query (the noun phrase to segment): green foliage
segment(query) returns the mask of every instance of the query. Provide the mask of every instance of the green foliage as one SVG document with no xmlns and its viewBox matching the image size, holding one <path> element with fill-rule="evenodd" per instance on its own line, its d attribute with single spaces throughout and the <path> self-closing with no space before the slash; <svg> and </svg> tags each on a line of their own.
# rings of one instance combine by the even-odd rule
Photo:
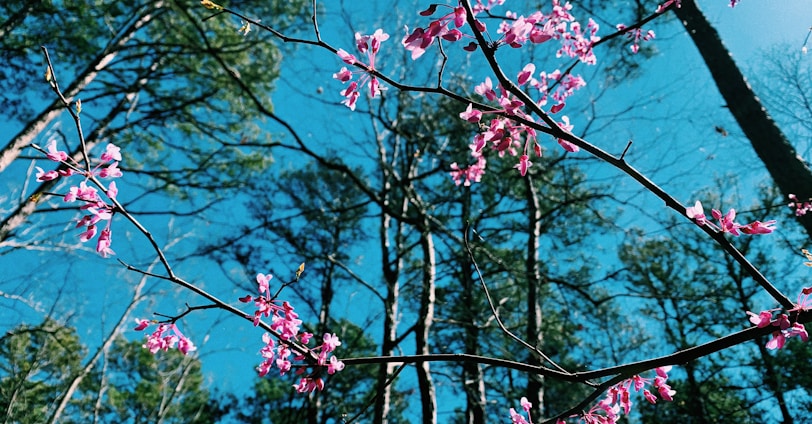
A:
<svg viewBox="0 0 812 424">
<path fill-rule="evenodd" d="M 104 422 L 155 423 L 214 423 L 224 412 L 204 388 L 199 360 L 174 350 L 156 356 L 141 347 L 142 342 L 128 342 L 120 339 L 115 341 L 106 365 L 96 369 L 76 387 L 59 422 L 81 423 L 99 419 Z M 59 324 L 51 319 L 36 326 L 20 325 L 0 339 L 0 407 L 10 423 L 42 423 L 48 421 L 75 379 L 80 376 L 88 350 L 80 341 L 75 329 Z"/>
<path fill-rule="evenodd" d="M 0 340 L 0 412 L 8 421 L 22 423 L 41 423 L 48 420 L 54 406 L 64 394 L 71 379 L 81 368 L 81 362 L 86 351 L 74 329 L 62 326 L 52 320 L 46 320 L 37 326 L 21 325 L 6 333 Z"/>
<path fill-rule="evenodd" d="M 109 356 L 109 361 L 101 381 L 106 388 L 103 404 L 105 417 L 118 422 L 151 423 L 160 421 L 168 423 L 215 423 L 219 413 L 216 404 L 211 403 L 209 391 L 203 387 L 203 378 L 200 361 L 194 356 L 185 356 L 175 349 L 153 355 L 139 341 L 127 342 L 118 339 Z"/>
</svg>

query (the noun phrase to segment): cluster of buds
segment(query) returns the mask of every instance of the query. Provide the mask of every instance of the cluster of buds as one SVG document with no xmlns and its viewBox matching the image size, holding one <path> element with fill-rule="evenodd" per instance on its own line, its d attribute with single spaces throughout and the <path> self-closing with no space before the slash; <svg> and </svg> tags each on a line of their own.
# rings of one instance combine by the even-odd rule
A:
<svg viewBox="0 0 812 424">
<path fill-rule="evenodd" d="M 281 375 L 284 375 L 294 367 L 294 360 L 302 365 L 296 365 L 296 375 L 303 375 L 296 387 L 297 392 L 309 392 L 323 389 L 325 381 L 319 376 L 324 368 L 330 375 L 343 369 L 345 364 L 331 353 L 342 343 L 335 334 L 325 333 L 322 338 L 323 343 L 313 348 L 307 347 L 314 335 L 301 329 L 302 322 L 292 306 L 285 300 L 280 306 L 271 294 L 269 284 L 273 275 L 259 273 L 256 278 L 259 296 L 246 295 L 239 300 L 244 303 L 254 302 L 256 309 L 251 318 L 256 327 L 263 317 L 271 318 L 271 328 L 276 334 L 265 333 L 262 337 L 264 345 L 259 352 L 263 359 L 257 368 L 259 375 L 266 376 L 275 365 Z M 309 362 L 314 355 L 316 358 L 314 370 L 307 374 Z M 297 272 L 297 279 L 303 269 L 301 266 Z"/>
<path fill-rule="evenodd" d="M 106 222 L 97 240 L 96 250 L 101 256 L 106 257 L 115 253 L 111 248 L 112 241 L 111 222 L 116 208 L 104 200 L 96 188 L 88 185 L 88 180 L 92 177 L 107 179 L 119 178 L 123 175 L 118 165 L 122 158 L 119 147 L 109 144 L 91 169 L 85 170 L 69 156 L 67 152 L 58 150 L 55 139 L 48 143 L 46 156 L 52 161 L 61 163 L 65 166 L 58 170 L 45 171 L 37 166 L 36 180 L 41 182 L 70 177 L 74 175 L 81 175 L 85 177 L 78 185 L 71 186 L 64 196 L 64 203 L 81 202 L 79 209 L 89 213 L 78 220 L 76 227 L 85 229 L 79 236 L 80 242 L 86 242 L 92 239 L 98 234 L 99 222 Z M 109 199 L 116 199 L 118 191 L 115 181 L 110 181 L 105 193 Z"/>
</svg>

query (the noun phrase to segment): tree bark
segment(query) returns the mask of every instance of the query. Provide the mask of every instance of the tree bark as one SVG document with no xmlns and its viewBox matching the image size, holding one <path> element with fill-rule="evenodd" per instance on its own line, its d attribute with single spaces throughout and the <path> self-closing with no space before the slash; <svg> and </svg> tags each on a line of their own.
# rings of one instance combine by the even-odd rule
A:
<svg viewBox="0 0 812 424">
<path fill-rule="evenodd" d="M 468 305 L 465 314 L 460 316 L 460 320 L 464 323 L 464 348 L 466 354 L 477 355 L 481 353 L 480 347 L 481 341 L 480 328 L 473 295 L 478 290 L 477 281 L 473 278 L 476 272 L 472 260 L 464 250 L 460 255 L 460 282 L 462 286 L 462 298 L 463 306 Z M 466 398 L 465 424 L 485 424 L 486 396 L 483 368 L 480 364 L 472 361 L 463 361 L 462 366 L 462 377 Z M 461 216 L 462 220 L 461 233 L 468 231 L 468 223 L 471 218 L 471 190 L 467 187 L 463 198 Z"/>
<path fill-rule="evenodd" d="M 139 29 L 148 24 L 154 17 L 153 12 L 162 6 L 162 2 L 158 2 L 150 9 L 141 13 L 139 17 L 131 22 L 96 58 L 62 93 L 69 102 L 92 82 L 96 79 L 99 74 L 104 71 L 117 55 L 133 37 Z M 31 121 L 0 150 L 0 174 L 4 171 L 14 159 L 18 157 L 21 151 L 33 141 L 35 137 L 43 132 L 52 121 L 62 113 L 63 107 L 60 100 L 56 100 Z"/>
<path fill-rule="evenodd" d="M 795 149 L 761 103 L 720 38 L 718 33 L 699 9 L 694 0 L 683 0 L 680 8 L 673 9 L 697 47 L 730 111 L 781 192 L 786 196 L 796 193 L 801 199 L 812 195 L 812 172 L 807 164 L 797 153 Z M 797 218 L 808 234 L 812 237 L 812 213 Z"/>
<path fill-rule="evenodd" d="M 527 241 L 525 259 L 525 271 L 527 283 L 526 302 L 527 316 L 525 340 L 541 350 L 543 344 L 542 323 L 542 313 L 539 296 L 542 283 L 538 264 L 540 244 L 539 240 L 541 232 L 541 214 L 537 190 L 529 174 L 524 180 L 527 206 Z M 528 378 L 526 395 L 529 401 L 543 412 L 544 399 L 543 376 L 531 373 Z M 541 365 L 540 358 L 532 355 L 528 362 L 532 365 Z"/>
<path fill-rule="evenodd" d="M 415 332 L 416 354 L 421 355 L 431 354 L 428 342 L 431 328 L 434 318 L 436 271 L 435 247 L 432 234 L 426 222 L 424 228 L 421 229 L 420 242 L 423 254 L 422 287 L 418 320 L 415 326 Z M 435 390 L 430 371 L 430 362 L 421 362 L 416 365 L 418 384 L 420 390 L 422 415 L 424 424 L 437 424 L 437 403 Z"/>
</svg>

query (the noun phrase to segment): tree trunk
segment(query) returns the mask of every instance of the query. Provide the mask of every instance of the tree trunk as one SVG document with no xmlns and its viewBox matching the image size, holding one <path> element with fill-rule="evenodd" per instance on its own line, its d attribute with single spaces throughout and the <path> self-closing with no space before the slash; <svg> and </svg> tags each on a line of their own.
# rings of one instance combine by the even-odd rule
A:
<svg viewBox="0 0 812 424">
<path fill-rule="evenodd" d="M 462 286 L 462 298 L 463 306 L 468 305 L 464 316 L 459 317 L 464 326 L 464 348 L 466 354 L 475 355 L 480 355 L 481 336 L 474 300 L 473 293 L 477 293 L 478 285 L 474 278 L 475 270 L 471 259 L 468 255 L 466 250 L 460 253 L 460 282 Z M 462 366 L 462 379 L 466 397 L 465 424 L 485 424 L 486 393 L 483 370 L 481 365 L 472 361 L 463 361 Z M 470 218 L 471 194 L 471 189 L 466 189 L 463 200 L 461 217 L 463 222 L 461 232 L 470 231 L 467 227 Z"/>
<path fill-rule="evenodd" d="M 541 232 L 541 216 L 538 193 L 529 174 L 524 180 L 527 205 L 527 242 L 525 260 L 525 271 L 527 283 L 526 302 L 527 318 L 525 340 L 541 350 L 543 342 L 542 325 L 542 312 L 539 298 L 541 286 L 541 278 L 538 264 L 540 244 L 539 239 Z M 543 376 L 531 373 L 528 377 L 526 398 L 538 409 L 542 416 L 544 401 Z M 533 355 L 528 362 L 532 365 L 542 365 L 539 357 Z"/>
<path fill-rule="evenodd" d="M 415 326 L 416 355 L 429 355 L 430 351 L 428 342 L 430 331 L 434 318 L 436 269 L 435 248 L 432 234 L 428 227 L 427 222 L 421 230 L 420 243 L 423 255 L 422 288 L 418 320 Z M 424 424 L 437 424 L 437 410 L 436 395 L 430 371 L 430 362 L 421 362 L 416 365 L 418 384 L 420 390 L 422 415 Z"/>
<path fill-rule="evenodd" d="M 697 47 L 730 111 L 781 192 L 786 196 L 795 194 L 802 198 L 812 195 L 812 172 L 768 113 L 755 94 L 720 38 L 718 33 L 698 8 L 694 0 L 683 0 L 680 8 L 673 9 Z M 812 213 L 797 219 L 812 238 Z"/>
<path fill-rule="evenodd" d="M 162 6 L 163 2 L 157 2 L 152 9 L 144 12 L 117 36 L 93 62 L 62 92 L 69 102 L 92 82 L 113 60 L 140 28 L 148 24 L 154 18 L 153 11 Z M 31 121 L 0 150 L 0 174 L 4 171 L 14 159 L 18 157 L 23 148 L 29 145 L 37 135 L 41 134 L 53 120 L 61 114 L 63 108 L 61 101 L 57 99 L 35 118 Z"/>
</svg>

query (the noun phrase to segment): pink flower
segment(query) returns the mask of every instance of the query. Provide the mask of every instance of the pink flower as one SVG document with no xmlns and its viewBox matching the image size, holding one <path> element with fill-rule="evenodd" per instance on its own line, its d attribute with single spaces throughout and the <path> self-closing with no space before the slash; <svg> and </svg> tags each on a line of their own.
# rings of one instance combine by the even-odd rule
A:
<svg viewBox="0 0 812 424">
<path fill-rule="evenodd" d="M 510 408 L 509 413 L 510 413 L 511 421 L 514 424 L 528 424 L 528 421 L 513 408 Z"/>
<path fill-rule="evenodd" d="M 148 327 L 151 323 L 151 321 L 144 319 L 136 319 L 136 322 L 139 324 L 133 329 L 137 331 L 141 331 Z"/>
<path fill-rule="evenodd" d="M 56 140 L 51 140 L 48 144 L 47 148 L 48 152 L 46 156 L 53 161 L 62 162 L 67 160 L 68 156 L 66 152 L 57 150 L 56 144 L 57 144 Z"/>
<path fill-rule="evenodd" d="M 112 199 L 114 199 L 117 197 L 118 191 L 115 181 L 111 181 L 108 186 L 107 192 L 106 192 L 108 197 Z"/>
<path fill-rule="evenodd" d="M 681 7 L 681 1 L 679 0 L 668 0 L 663 4 L 658 6 L 658 7 L 655 12 L 656 13 L 663 13 L 671 4 L 675 4 L 675 8 L 676 6 L 677 8 Z"/>
<path fill-rule="evenodd" d="M 106 168 L 99 169 L 98 175 L 102 178 L 117 178 L 123 175 L 121 171 L 118 167 L 118 162 L 114 162 Z"/>
<path fill-rule="evenodd" d="M 173 323 L 171 324 L 160 324 L 156 330 L 152 334 L 148 336 L 147 341 L 142 347 L 149 349 L 151 353 L 155 354 L 160 350 L 166 351 L 173 348 L 177 345 L 179 350 L 185 355 L 192 351 L 196 350 L 194 344 L 180 332 L 179 328 Z"/>
<path fill-rule="evenodd" d="M 686 208 L 686 214 L 690 219 L 694 219 L 697 224 L 701 226 L 705 224 L 706 218 L 704 214 L 704 210 L 700 201 L 697 200 L 694 206 Z"/>
<path fill-rule="evenodd" d="M 482 117 L 482 111 L 473 109 L 473 107 L 470 102 L 465 111 L 459 114 L 460 118 L 461 118 L 469 122 L 479 122 Z"/>
<path fill-rule="evenodd" d="M 411 52 L 411 59 L 415 60 L 424 54 L 427 47 L 433 43 L 435 39 L 441 38 L 447 41 L 454 42 L 462 38 L 462 33 L 457 29 L 465 25 L 467 16 L 465 9 L 461 5 L 453 8 L 452 12 L 430 22 L 428 26 L 424 28 L 420 27 L 416 28 L 409 34 L 404 37 L 401 42 L 405 49 Z M 430 16 L 437 10 L 435 5 L 419 13 L 422 16 Z M 453 23 L 454 28 L 448 28 Z M 407 26 L 406 33 L 410 32 Z"/>
<path fill-rule="evenodd" d="M 531 63 L 526 65 L 518 75 L 517 80 L 518 85 L 523 85 L 529 81 L 531 81 L 532 75 L 535 71 L 535 65 Z"/>
<path fill-rule="evenodd" d="M 528 169 L 532 166 L 532 162 L 529 160 L 528 155 L 522 155 L 520 158 L 520 162 L 516 165 L 513 167 L 520 170 L 520 174 L 523 176 L 527 175 L 526 174 Z"/>
<path fill-rule="evenodd" d="M 750 316 L 749 321 L 753 324 L 760 328 L 766 327 L 771 324 L 772 318 L 772 314 L 768 311 L 763 311 L 756 315 L 755 313 L 748 311 L 745 312 Z"/>
<path fill-rule="evenodd" d="M 122 157 L 120 153 L 120 148 L 116 146 L 111 143 L 106 146 L 106 151 L 100 156 L 102 162 L 117 161 L 121 161 Z"/>
<path fill-rule="evenodd" d="M 100 197 L 99 197 L 95 188 L 87 186 L 85 181 L 82 181 L 79 186 L 74 186 L 70 188 L 68 193 L 64 197 L 64 202 L 72 202 L 77 200 L 81 200 L 87 202 L 94 203 L 100 201 Z"/>
<path fill-rule="evenodd" d="M 526 412 L 529 412 L 532 407 L 532 403 L 529 402 L 526 397 L 522 397 L 520 400 L 521 405 L 522 409 Z"/>
<path fill-rule="evenodd" d="M 742 226 L 734 222 L 736 214 L 735 210 L 731 208 L 728 213 L 723 216 L 720 211 L 713 209 L 712 212 L 713 217 L 719 221 L 720 230 L 723 232 L 728 232 L 735 236 L 739 235 L 738 229 Z"/>
<path fill-rule="evenodd" d="M 357 90 L 358 85 L 357 82 L 352 82 L 348 88 L 339 93 L 346 98 L 340 103 L 344 104 L 352 110 L 354 111 L 356 106 L 357 101 L 360 96 L 360 94 Z"/>
<path fill-rule="evenodd" d="M 303 393 L 312 392 L 316 390 L 323 390 L 324 386 L 324 381 L 320 378 L 305 377 L 300 380 L 299 384 L 294 386 L 299 393 Z"/>
<path fill-rule="evenodd" d="M 777 349 L 781 349 L 785 344 L 786 338 L 781 331 L 776 331 L 772 333 L 772 338 L 766 343 L 765 347 L 772 350 Z"/>
<path fill-rule="evenodd" d="M 334 351 L 336 347 L 340 346 L 342 344 L 339 339 L 335 334 L 325 333 L 323 337 L 324 343 L 324 350 L 328 352 Z"/>
<path fill-rule="evenodd" d="M 363 69 L 361 78 L 357 82 L 353 81 L 346 89 L 341 91 L 341 95 L 346 98 L 341 102 L 354 111 L 357 101 L 360 96 L 359 89 L 368 83 L 369 95 L 373 98 L 379 96 L 384 88 L 380 86 L 380 82 L 372 73 L 376 68 L 376 56 L 380 49 L 381 43 L 390 37 L 379 28 L 371 35 L 362 35 L 358 33 L 355 34 L 357 48 L 361 53 L 366 54 L 368 60 L 368 64 L 360 64 L 359 67 Z M 345 67 L 342 67 L 338 73 L 333 74 L 333 78 L 337 79 L 343 83 L 350 82 L 354 73 L 350 71 Z M 341 49 L 335 53 L 346 63 L 352 65 L 358 63 L 358 59 L 354 56 Z"/>
<path fill-rule="evenodd" d="M 336 53 L 342 60 L 343 61 L 348 64 L 351 65 L 356 64 L 357 60 L 354 55 L 350 54 L 344 50 L 342 49 L 338 49 Z"/>
<path fill-rule="evenodd" d="M 101 233 L 97 241 L 96 251 L 103 257 L 107 257 L 110 255 L 114 255 L 115 253 L 111 248 L 111 231 L 109 227 L 106 227 Z"/>
<path fill-rule="evenodd" d="M 759 221 L 755 221 L 749 224 L 740 227 L 740 229 L 743 233 L 752 235 L 755 234 L 769 234 L 775 230 L 774 226 L 776 222 L 775 220 L 771 220 L 764 223 Z"/>
<path fill-rule="evenodd" d="M 352 79 L 353 73 L 345 67 L 342 67 L 338 73 L 333 74 L 333 78 L 338 80 L 342 82 L 343 83 L 347 82 Z"/>
<path fill-rule="evenodd" d="M 40 182 L 48 181 L 53 180 L 59 178 L 59 174 L 57 171 L 53 170 L 45 172 L 41 167 L 35 167 L 38 171 L 36 175 L 36 180 Z"/>
<path fill-rule="evenodd" d="M 669 385 L 663 382 L 657 386 L 657 388 L 661 398 L 667 401 L 673 401 L 673 397 L 676 393 L 676 391 L 672 389 Z"/>
<path fill-rule="evenodd" d="M 566 151 L 574 153 L 579 151 L 579 147 L 576 145 L 562 138 L 558 138 L 557 140 L 560 146 L 564 148 Z M 569 132 L 573 129 L 573 125 L 571 125 L 568 116 L 562 116 L 562 122 L 557 123 L 563 130 Z"/>
<path fill-rule="evenodd" d="M 259 293 L 269 293 L 269 282 L 274 276 L 270 274 L 265 274 L 259 273 L 256 277 L 256 279 L 258 286 Z"/>
<path fill-rule="evenodd" d="M 656 396 L 648 390 L 644 388 L 643 393 L 643 394 L 647 401 L 652 404 L 656 404 L 657 400 Z"/>
<path fill-rule="evenodd" d="M 95 225 L 89 225 L 86 230 L 86 231 L 80 234 L 80 240 L 81 242 L 85 242 L 95 237 L 96 233 L 97 233 L 97 229 Z"/>
<path fill-rule="evenodd" d="M 485 81 L 474 88 L 474 90 L 476 93 L 486 97 L 489 101 L 493 101 L 497 98 L 497 94 L 493 89 L 492 80 L 488 77 L 486 77 Z"/>
<path fill-rule="evenodd" d="M 328 374 L 332 375 L 333 374 L 344 369 L 345 365 L 344 363 L 334 356 L 332 356 L 329 363 L 328 368 Z"/>
<path fill-rule="evenodd" d="M 797 297 L 797 302 L 795 306 L 792 311 L 796 311 L 796 310 L 800 311 L 807 310 L 812 308 L 812 287 L 804 287 Z"/>
</svg>

